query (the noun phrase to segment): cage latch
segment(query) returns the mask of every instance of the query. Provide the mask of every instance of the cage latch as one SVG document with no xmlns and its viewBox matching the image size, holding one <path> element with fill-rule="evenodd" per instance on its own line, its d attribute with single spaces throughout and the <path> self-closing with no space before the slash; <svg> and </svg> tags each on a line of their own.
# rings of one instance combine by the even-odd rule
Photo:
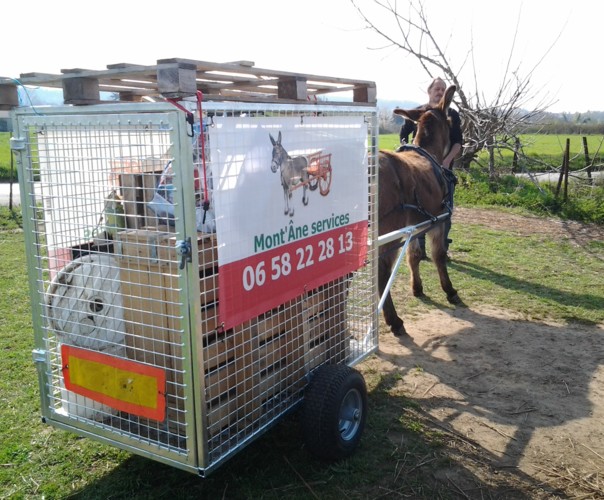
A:
<svg viewBox="0 0 604 500">
<path fill-rule="evenodd" d="M 10 149 L 14 151 L 24 150 L 25 148 L 25 138 L 21 138 L 11 137 L 10 140 Z"/>
<path fill-rule="evenodd" d="M 46 351 L 42 349 L 34 349 L 32 352 L 33 359 L 34 363 L 45 363 L 46 361 Z"/>
<path fill-rule="evenodd" d="M 185 240 L 178 240 L 176 243 L 176 248 L 178 253 L 181 257 L 179 268 L 182 270 L 187 262 L 192 262 L 191 242 L 191 238 L 189 237 Z"/>
</svg>

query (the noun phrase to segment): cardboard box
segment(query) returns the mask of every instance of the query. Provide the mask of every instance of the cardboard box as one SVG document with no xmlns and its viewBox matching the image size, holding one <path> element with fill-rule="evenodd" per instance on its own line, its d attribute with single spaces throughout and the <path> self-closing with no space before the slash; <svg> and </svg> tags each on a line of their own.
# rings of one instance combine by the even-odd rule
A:
<svg viewBox="0 0 604 500">
<path fill-rule="evenodd" d="M 165 424 L 170 432 L 186 435 L 184 406 L 183 353 L 182 324 L 183 310 L 182 305 L 183 297 L 180 285 L 180 257 L 175 246 L 176 236 L 165 227 L 134 229 L 118 232 L 115 247 L 120 265 L 120 274 L 124 299 L 124 319 L 126 331 L 127 356 L 131 359 L 167 369 L 167 418 Z M 207 256 L 200 267 L 200 289 L 202 332 L 214 332 L 218 326 L 216 299 L 217 278 L 214 274 L 214 266 L 218 266 L 214 238 L 200 232 L 198 236 L 200 252 Z M 149 422 L 150 426 L 158 425 Z"/>
</svg>

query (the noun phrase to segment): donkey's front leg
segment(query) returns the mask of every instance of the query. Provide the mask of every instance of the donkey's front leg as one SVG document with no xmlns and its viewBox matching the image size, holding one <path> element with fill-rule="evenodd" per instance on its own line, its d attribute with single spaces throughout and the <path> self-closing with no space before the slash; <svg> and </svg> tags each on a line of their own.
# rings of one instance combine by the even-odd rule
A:
<svg viewBox="0 0 604 500">
<path fill-rule="evenodd" d="M 284 213 L 285 215 L 289 214 L 289 193 L 287 188 L 286 190 L 285 186 L 283 191 L 284 195 L 284 208 L 285 206 Z"/>
<path fill-rule="evenodd" d="M 288 190 L 287 197 L 287 206 L 289 210 L 289 216 L 292 217 L 293 217 L 294 213 L 294 209 L 292 199 L 292 192 Z"/>
<path fill-rule="evenodd" d="M 302 199 L 303 203 L 304 206 L 308 205 L 308 196 L 307 189 L 308 191 L 308 186 L 306 183 L 303 187 L 303 195 Z"/>
<path fill-rule="evenodd" d="M 390 293 L 388 293 L 385 299 L 382 311 L 386 323 L 390 328 L 392 333 L 396 336 L 402 336 L 407 335 L 404 325 L 403 320 L 398 316 Z M 384 256 L 379 257 L 378 272 L 378 286 L 380 298 L 383 296 L 388 281 L 392 271 L 393 260 Z"/>
</svg>

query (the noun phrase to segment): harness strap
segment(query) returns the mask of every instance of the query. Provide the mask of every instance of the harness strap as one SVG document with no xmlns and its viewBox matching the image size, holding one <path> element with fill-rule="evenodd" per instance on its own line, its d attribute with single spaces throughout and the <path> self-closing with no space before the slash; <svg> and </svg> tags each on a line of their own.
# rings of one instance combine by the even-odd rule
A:
<svg viewBox="0 0 604 500">
<path fill-rule="evenodd" d="M 435 175 L 440 185 L 446 190 L 442 201 L 442 205 L 447 211 L 450 218 L 452 214 L 451 200 L 450 199 L 451 193 L 450 184 L 457 184 L 457 178 L 451 170 L 447 169 L 440 165 L 433 155 L 420 146 L 409 144 L 405 144 L 397 148 L 395 152 L 413 151 L 429 160 Z M 401 204 L 401 209 L 412 209 L 427 217 L 435 224 L 437 217 L 426 211 L 421 205 L 415 192 L 416 201 L 416 205 L 410 204 Z"/>
</svg>

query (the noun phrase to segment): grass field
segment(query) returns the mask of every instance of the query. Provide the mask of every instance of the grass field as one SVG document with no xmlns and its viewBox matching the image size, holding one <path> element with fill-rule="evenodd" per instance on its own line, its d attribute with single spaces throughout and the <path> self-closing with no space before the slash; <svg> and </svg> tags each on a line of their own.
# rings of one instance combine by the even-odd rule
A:
<svg viewBox="0 0 604 500">
<path fill-rule="evenodd" d="M 570 138 L 571 168 L 581 168 L 585 166 L 582 140 L 583 136 L 575 135 L 550 135 L 541 134 L 520 136 L 524 146 L 524 153 L 530 158 L 537 159 L 558 168 L 562 163 L 566 140 Z M 10 152 L 9 145 L 10 133 L 4 131 L 0 136 L 0 182 L 10 180 Z M 599 163 L 604 163 L 604 137 L 596 135 L 587 136 L 589 153 L 591 158 L 597 155 Z M 395 149 L 399 144 L 398 134 L 384 134 L 379 136 L 379 148 L 389 150 Z M 512 162 L 513 153 L 509 151 L 503 151 L 496 159 L 497 164 L 509 167 Z M 487 154 L 482 152 L 480 159 L 486 160 Z"/>
<path fill-rule="evenodd" d="M 0 132 L 0 182 L 10 180 L 11 176 L 10 160 L 10 151 L 9 142 L 11 134 L 8 132 Z"/>
<path fill-rule="evenodd" d="M 542 162 L 558 169 L 562 163 L 567 139 L 570 139 L 570 158 L 571 168 L 577 169 L 585 167 L 585 161 L 582 135 L 558 135 L 537 134 L 533 135 L 521 135 L 520 138 L 523 145 L 523 152 L 528 158 Z M 596 157 L 596 163 L 604 163 L 604 137 L 600 135 L 587 135 L 587 141 L 590 160 Z M 380 136 L 380 148 L 390 150 L 395 149 L 399 144 L 398 134 L 386 134 Z M 512 163 L 513 151 L 503 150 L 495 158 L 496 165 L 510 167 Z M 479 157 L 483 161 L 487 161 L 488 155 L 484 151 Z"/>
<path fill-rule="evenodd" d="M 387 491 L 417 492 L 414 498 L 437 499 L 459 498 L 434 479 L 425 463 L 427 456 L 447 456 L 447 440 L 435 429 L 427 430 L 408 411 L 415 404 L 410 400 L 390 396 L 380 374 L 359 366 L 367 381 L 369 390 L 369 421 L 359 451 L 347 461 L 330 465 L 321 463 L 309 456 L 301 443 L 298 415 L 294 414 L 205 479 L 43 424 L 40 419 L 40 405 L 37 374 L 32 359 L 33 337 L 27 283 L 23 232 L 3 230 L 0 234 L 0 290 L 0 402 L 0 498 L 21 499 L 88 499 L 223 498 L 304 499 L 308 498 L 341 499 L 389 498 Z M 601 241 L 583 249 L 567 243 L 544 241 L 535 236 L 517 236 L 484 227 L 454 225 L 451 235 L 464 258 L 450 266 L 451 277 L 469 306 L 480 304 L 504 307 L 519 312 L 526 318 L 593 324 L 604 322 L 604 247 Z M 431 265 L 424 274 L 424 285 L 432 300 L 429 305 L 410 297 L 405 304 L 405 315 L 449 306 L 442 294 L 434 293 L 439 287 Z M 390 432 L 402 432 L 405 437 L 404 447 L 388 439 Z M 404 464 L 403 474 L 392 474 L 392 464 Z M 493 270 L 487 279 L 478 269 Z M 398 280 L 404 287 L 406 278 L 402 275 Z M 402 491 L 401 484 L 411 485 Z"/>
</svg>

